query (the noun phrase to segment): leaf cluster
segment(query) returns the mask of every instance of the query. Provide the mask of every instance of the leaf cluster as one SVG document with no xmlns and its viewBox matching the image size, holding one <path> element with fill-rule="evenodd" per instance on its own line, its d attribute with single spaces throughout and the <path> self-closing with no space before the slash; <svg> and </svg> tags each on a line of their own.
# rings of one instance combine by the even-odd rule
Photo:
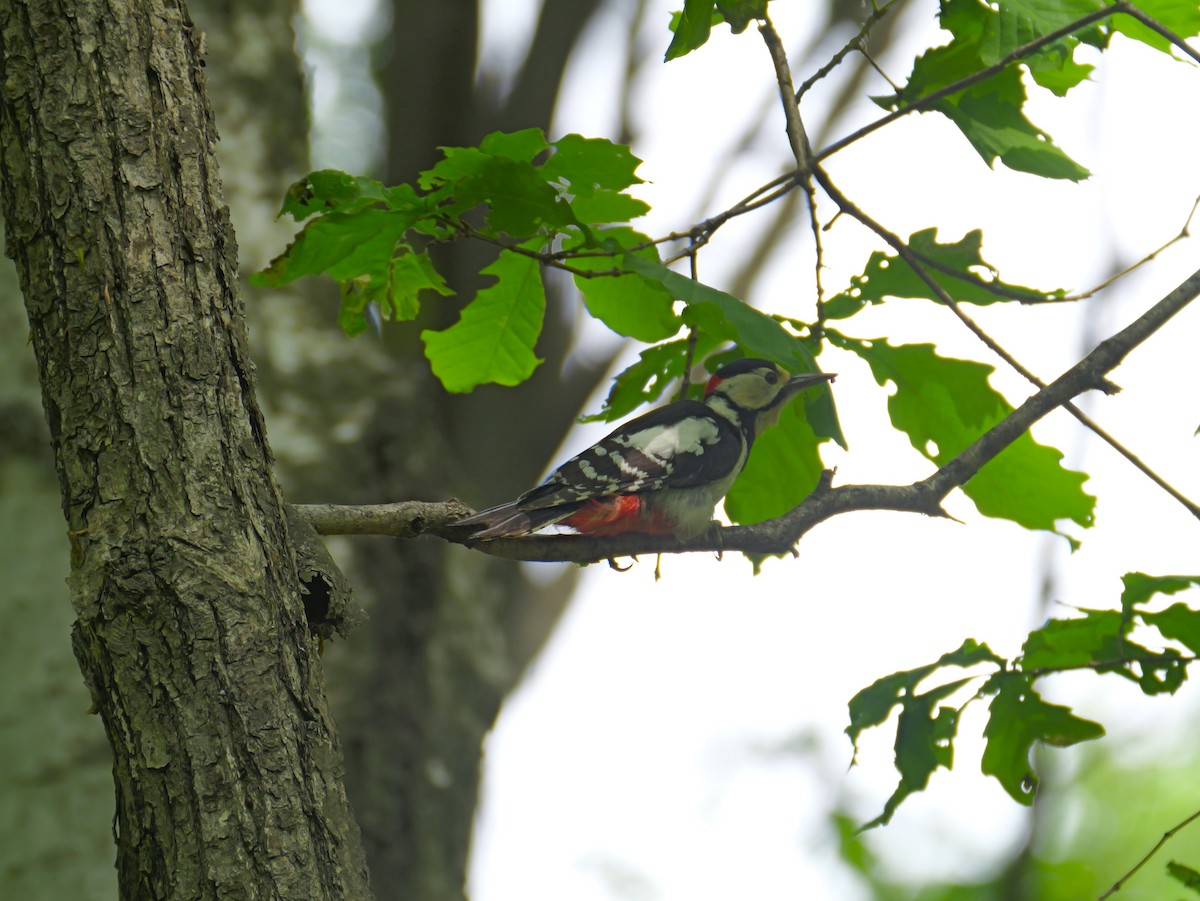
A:
<svg viewBox="0 0 1200 901">
<path fill-rule="evenodd" d="M 1080 181 L 1091 173 L 1055 144 L 1051 136 L 1028 120 L 1024 110 L 1027 94 L 1022 69 L 1034 84 L 1060 97 L 1087 80 L 1095 66 L 1075 59 L 1081 46 L 1103 51 L 1118 32 L 1168 53 L 1172 44 L 1160 33 L 1126 14 L 1113 14 L 1114 6 L 1101 0 L 1005 0 L 990 4 L 975 0 L 941 0 L 939 15 L 940 26 L 952 36 L 949 42 L 917 56 L 907 82 L 892 94 L 872 98 L 882 108 L 895 111 L 916 107 L 948 117 L 989 165 L 998 159 L 1009 168 L 1046 177 Z M 1135 6 L 1178 35 L 1194 35 L 1200 27 L 1200 10 L 1196 5 L 1168 0 L 1141 0 Z M 976 79 L 978 73 L 988 73 L 988 78 Z M 1007 64 L 1019 60 L 1020 66 Z"/>
<path fill-rule="evenodd" d="M 1036 743 L 1061 748 L 1104 735 L 1101 724 L 1078 716 L 1068 707 L 1047 702 L 1035 684 L 1047 675 L 1076 670 L 1115 674 L 1136 683 L 1145 695 L 1173 694 L 1185 682 L 1188 666 L 1200 657 L 1200 610 L 1179 601 L 1159 610 L 1147 605 L 1157 595 L 1171 595 L 1200 585 L 1200 576 L 1151 576 L 1137 572 L 1124 575 L 1120 609 L 1078 609 L 1073 617 L 1050 620 L 1027 636 L 1019 654 L 1008 660 L 971 638 L 933 663 L 885 676 L 855 695 L 849 704 L 850 725 L 845 730 L 855 747 L 863 731 L 883 725 L 897 709 L 894 763 L 901 780 L 879 815 L 862 828 L 886 824 L 906 797 L 925 788 L 936 769 L 953 767 L 954 741 L 962 712 L 974 700 L 989 699 L 982 772 L 995 778 L 1015 801 L 1031 805 L 1039 783 L 1030 755 Z M 945 702 L 976 682 L 977 690 L 958 706 Z"/>
</svg>

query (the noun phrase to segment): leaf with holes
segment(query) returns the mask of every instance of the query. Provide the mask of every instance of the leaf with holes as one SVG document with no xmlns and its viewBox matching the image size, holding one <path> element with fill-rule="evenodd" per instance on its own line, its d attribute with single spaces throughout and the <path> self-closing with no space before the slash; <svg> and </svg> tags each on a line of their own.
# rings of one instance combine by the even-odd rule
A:
<svg viewBox="0 0 1200 901">
<path fill-rule="evenodd" d="M 850 724 L 845 731 L 857 748 L 857 739 L 864 729 L 882 724 L 903 697 L 913 692 L 918 683 L 939 668 L 948 666 L 963 667 L 989 662 L 1003 667 L 1007 662 L 992 651 L 987 645 L 968 638 L 957 650 L 942 655 L 936 662 L 909 670 L 900 671 L 881 678 L 867 688 L 859 691 L 849 703 Z"/>
<path fill-rule="evenodd" d="M 1025 674 L 1008 671 L 994 675 L 981 692 L 996 694 L 989 706 L 989 719 L 984 731 L 986 743 L 982 758 L 983 774 L 995 777 L 1013 799 L 1024 805 L 1030 805 L 1037 790 L 1038 778 L 1032 767 L 1030 756 L 1034 743 L 1039 742 L 1056 747 L 1066 747 L 1083 741 L 1097 739 L 1105 734 L 1104 728 L 1098 723 L 1077 717 L 1069 708 L 1045 702 L 1032 685 L 1032 678 Z"/>
<path fill-rule="evenodd" d="M 909 248 L 924 261 L 929 275 L 957 302 L 984 305 L 1011 300 L 1032 303 L 1065 296 L 1065 290 L 1055 289 L 1044 292 L 1002 281 L 997 270 L 982 258 L 982 232 L 978 229 L 968 232 L 959 242 L 939 243 L 936 227 L 913 233 L 908 240 Z M 830 298 L 823 307 L 827 319 L 845 319 L 869 304 L 881 304 L 888 298 L 919 298 L 942 302 L 935 293 L 906 261 L 897 254 L 874 251 L 860 275 L 853 276 L 848 289 Z M 951 274 L 944 270 L 972 275 L 984 281 L 986 286 Z"/>
<path fill-rule="evenodd" d="M 953 707 L 937 706 L 939 702 L 965 685 L 970 679 L 962 679 L 938 687 L 924 694 L 902 697 L 894 747 L 896 768 L 901 776 L 899 784 L 887 801 L 881 814 L 862 827 L 867 829 L 888 823 L 902 801 L 910 795 L 926 788 L 930 777 L 937 768 L 953 768 L 953 740 L 956 733 L 959 711 Z"/>
</svg>

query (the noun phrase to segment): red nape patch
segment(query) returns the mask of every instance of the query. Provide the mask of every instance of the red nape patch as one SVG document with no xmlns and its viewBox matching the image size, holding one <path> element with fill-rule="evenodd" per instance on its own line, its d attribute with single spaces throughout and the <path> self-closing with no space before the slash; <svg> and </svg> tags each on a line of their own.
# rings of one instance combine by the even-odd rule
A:
<svg viewBox="0 0 1200 901">
<path fill-rule="evenodd" d="M 642 498 L 635 495 L 619 495 L 611 497 L 590 500 L 577 512 L 560 521 L 561 525 L 569 526 L 582 534 L 608 536 L 630 533 L 669 534 L 673 532 L 672 523 L 667 522 L 656 512 L 644 509 Z"/>
<path fill-rule="evenodd" d="M 707 382 L 703 396 L 708 397 L 723 379 L 719 374 L 713 374 Z"/>
</svg>

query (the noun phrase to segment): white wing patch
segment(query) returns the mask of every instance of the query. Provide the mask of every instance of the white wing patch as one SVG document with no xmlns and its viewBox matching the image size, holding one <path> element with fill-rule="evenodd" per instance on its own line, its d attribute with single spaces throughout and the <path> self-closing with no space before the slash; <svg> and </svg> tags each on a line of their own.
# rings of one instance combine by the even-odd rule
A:
<svg viewBox="0 0 1200 901">
<path fill-rule="evenodd" d="M 687 419 L 670 425 L 656 426 L 630 435 L 625 443 L 659 460 L 666 461 L 678 454 L 703 454 L 705 445 L 716 443 L 719 437 L 719 431 L 717 425 L 709 419 Z"/>
</svg>

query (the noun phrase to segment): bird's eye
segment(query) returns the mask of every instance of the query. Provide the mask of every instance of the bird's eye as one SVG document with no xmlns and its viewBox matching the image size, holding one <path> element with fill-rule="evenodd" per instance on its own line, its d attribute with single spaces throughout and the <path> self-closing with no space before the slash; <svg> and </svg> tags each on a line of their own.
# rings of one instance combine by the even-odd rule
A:
<svg viewBox="0 0 1200 901">
<path fill-rule="evenodd" d="M 764 378 L 768 385 L 773 385 L 777 383 L 779 376 L 777 372 L 772 370 L 765 373 Z"/>
</svg>

